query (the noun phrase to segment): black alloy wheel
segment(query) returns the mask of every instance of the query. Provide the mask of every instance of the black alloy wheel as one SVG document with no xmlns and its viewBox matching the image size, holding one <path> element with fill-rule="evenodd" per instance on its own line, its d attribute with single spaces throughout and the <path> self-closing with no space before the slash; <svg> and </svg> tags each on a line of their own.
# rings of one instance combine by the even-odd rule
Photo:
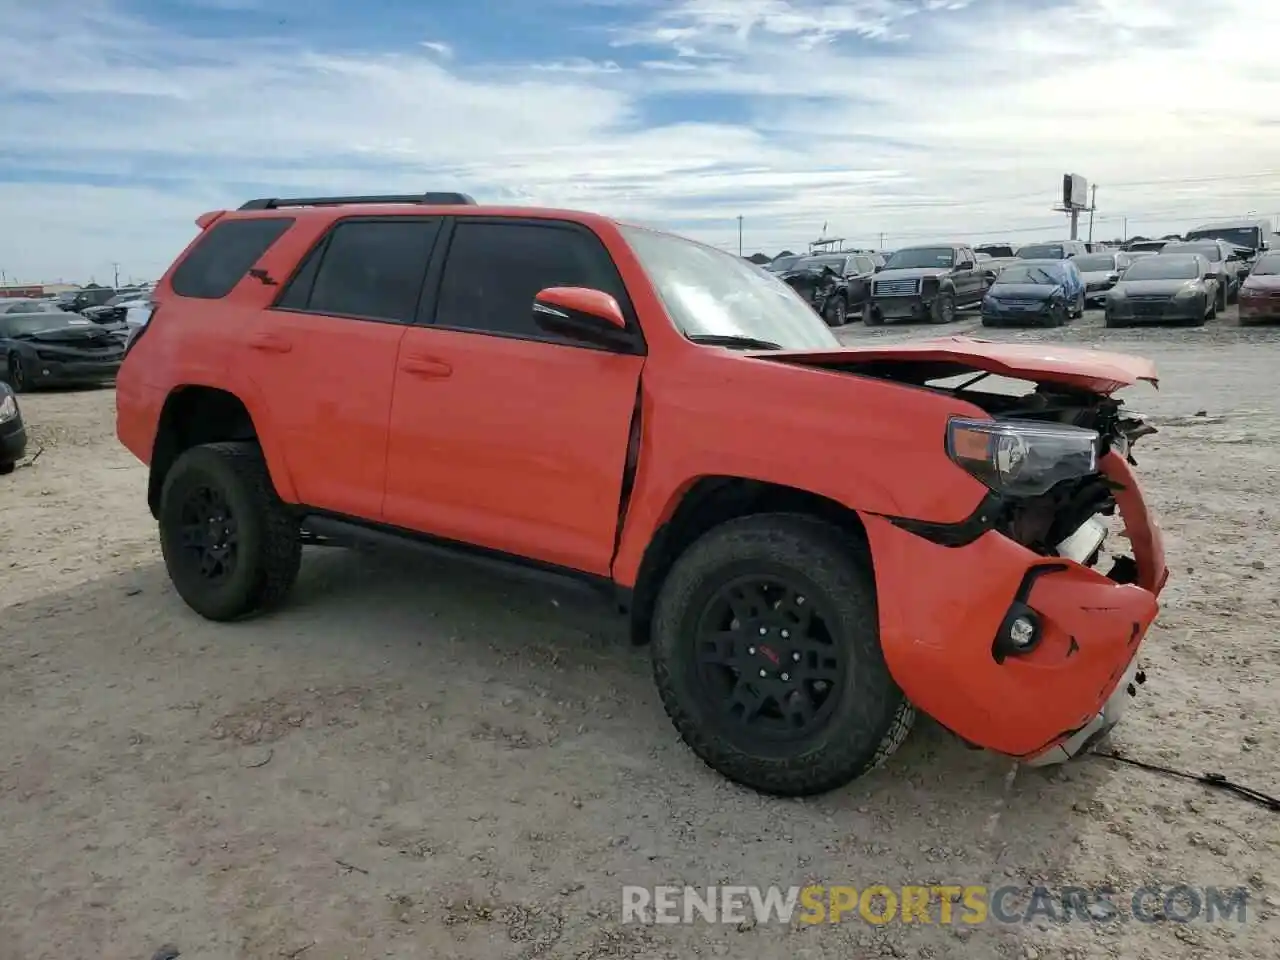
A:
<svg viewBox="0 0 1280 960">
<path fill-rule="evenodd" d="M 238 559 L 239 537 L 238 522 L 231 505 L 222 491 L 208 486 L 194 486 L 186 490 L 179 507 L 181 550 L 175 562 L 186 567 L 187 572 L 213 584 L 224 582 L 233 574 Z"/>
<path fill-rule="evenodd" d="M 835 643 L 828 628 L 829 616 L 804 585 L 782 574 L 748 574 L 722 584 L 706 601 L 697 626 L 697 676 L 705 698 L 719 707 L 729 739 L 743 746 L 759 745 L 760 741 L 804 739 L 826 723 L 850 666 L 845 652 Z"/>
</svg>

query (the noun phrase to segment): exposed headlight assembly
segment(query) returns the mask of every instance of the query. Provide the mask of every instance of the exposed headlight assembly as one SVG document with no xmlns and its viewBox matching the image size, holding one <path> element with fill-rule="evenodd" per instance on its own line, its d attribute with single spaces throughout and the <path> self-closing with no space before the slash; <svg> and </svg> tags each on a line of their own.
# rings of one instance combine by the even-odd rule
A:
<svg viewBox="0 0 1280 960">
<path fill-rule="evenodd" d="M 12 393 L 7 388 L 0 391 L 0 423 L 5 423 L 17 417 L 18 413 L 17 403 Z"/>
<path fill-rule="evenodd" d="M 1016 420 L 987 420 L 952 418 L 948 425 L 946 446 L 948 454 L 955 463 L 997 493 L 1017 497 L 1038 496 L 1063 481 L 1097 473 L 1099 436 L 1097 431 L 1075 426 Z"/>
</svg>

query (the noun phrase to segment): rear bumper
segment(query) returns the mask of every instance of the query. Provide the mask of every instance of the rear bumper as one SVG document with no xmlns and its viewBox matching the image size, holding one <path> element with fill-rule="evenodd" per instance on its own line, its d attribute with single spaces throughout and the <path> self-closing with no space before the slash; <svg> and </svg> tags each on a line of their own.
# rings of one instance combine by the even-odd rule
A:
<svg viewBox="0 0 1280 960">
<path fill-rule="evenodd" d="M 1157 598 L 1167 577 L 1162 538 L 1126 463 L 1112 453 L 1104 458 L 1104 472 L 1127 488 L 1115 494 L 1131 541 L 1137 574 L 1135 583 L 1122 583 L 1071 560 L 1040 556 L 998 533 L 988 532 L 964 547 L 944 547 L 903 530 L 882 518 L 866 517 L 880 600 L 881 643 L 889 670 L 909 700 L 958 736 L 975 745 L 1034 762 L 1052 762 L 1056 748 L 1077 749 L 1095 731 L 1099 715 L 1116 716 L 1118 707 L 1111 699 L 1118 688 L 1123 692 L 1142 640 L 1158 612 Z M 1036 614 L 1040 622 L 1039 641 L 1026 652 L 998 658 L 992 648 L 1004 622 L 1019 601 Z"/>
<path fill-rule="evenodd" d="M 1280 297 L 1274 298 L 1259 298 L 1241 297 L 1239 301 L 1239 313 L 1241 320 L 1260 320 L 1273 321 L 1280 320 Z"/>
</svg>

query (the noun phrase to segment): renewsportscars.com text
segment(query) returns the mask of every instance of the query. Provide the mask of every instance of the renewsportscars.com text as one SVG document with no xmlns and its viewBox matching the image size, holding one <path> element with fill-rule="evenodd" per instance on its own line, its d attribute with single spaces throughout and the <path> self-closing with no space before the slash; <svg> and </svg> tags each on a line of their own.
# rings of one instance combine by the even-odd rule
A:
<svg viewBox="0 0 1280 960">
<path fill-rule="evenodd" d="M 1147 886 L 1125 891 L 1107 887 L 997 887 L 958 885 L 854 886 L 850 885 L 770 887 L 724 885 L 701 887 L 661 886 L 652 888 L 633 886 L 623 887 L 622 922 L 650 924 L 739 923 L 816 924 L 850 922 L 957 925 L 1024 924 L 1038 921 L 1103 923 L 1126 922 L 1222 923 L 1247 921 L 1249 893 L 1245 887 Z"/>
</svg>

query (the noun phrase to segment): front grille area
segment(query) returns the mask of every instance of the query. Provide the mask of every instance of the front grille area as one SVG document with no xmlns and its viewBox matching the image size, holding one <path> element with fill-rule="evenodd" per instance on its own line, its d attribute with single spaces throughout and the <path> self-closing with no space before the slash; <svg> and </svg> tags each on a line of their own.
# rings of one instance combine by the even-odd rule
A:
<svg viewBox="0 0 1280 960">
<path fill-rule="evenodd" d="M 915 279 L 879 281 L 873 284 L 873 296 L 913 296 L 917 294 L 919 289 L 919 281 Z"/>
<path fill-rule="evenodd" d="M 1130 297 L 1132 313 L 1137 317 L 1161 317 L 1172 298 L 1166 297 Z"/>
<path fill-rule="evenodd" d="M 1001 298 L 998 302 L 1000 306 L 1017 309 L 1033 309 L 1042 306 L 1044 302 L 1039 300 L 1029 299 Z"/>
</svg>

